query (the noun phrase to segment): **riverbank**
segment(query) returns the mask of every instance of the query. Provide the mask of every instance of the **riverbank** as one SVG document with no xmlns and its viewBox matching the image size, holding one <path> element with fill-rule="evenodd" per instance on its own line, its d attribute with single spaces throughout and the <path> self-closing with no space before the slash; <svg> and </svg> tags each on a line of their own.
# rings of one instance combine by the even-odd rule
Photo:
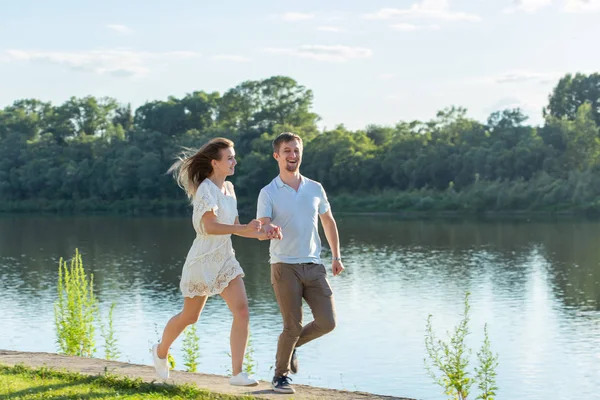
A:
<svg viewBox="0 0 600 400">
<path fill-rule="evenodd" d="M 191 215 L 191 208 L 188 202 L 180 202 L 176 201 L 165 203 L 158 201 L 142 204 L 143 202 L 123 200 L 123 201 L 89 205 L 77 204 L 73 202 L 34 201 L 14 202 L 0 202 L 0 216 L 19 215 L 79 216 L 120 216 L 143 217 L 187 217 Z M 468 208 L 451 210 L 437 209 L 422 210 L 408 209 L 393 209 L 389 207 L 377 207 L 378 202 L 339 206 L 335 199 L 331 199 L 332 207 L 336 215 L 368 216 L 388 216 L 400 219 L 545 219 L 559 218 L 564 219 L 580 218 L 600 220 L 600 213 L 594 209 L 571 209 L 567 208 L 548 210 L 529 210 L 525 209 L 507 210 L 477 210 Z M 241 219 L 249 219 L 254 218 L 255 208 L 249 207 L 239 207 Z"/>
<path fill-rule="evenodd" d="M 566 179 L 554 179 L 547 175 L 542 175 L 530 181 L 478 181 L 459 190 L 455 190 L 453 185 L 445 190 L 427 189 L 399 190 L 391 188 L 383 190 L 339 192 L 328 194 L 329 200 L 335 212 L 386 213 L 414 216 L 454 216 L 505 215 L 542 215 L 547 216 L 564 215 L 593 217 L 600 217 L 600 203 L 597 192 L 589 188 L 596 187 L 586 180 L 589 176 L 573 175 Z M 191 208 L 188 200 L 180 194 L 171 198 L 144 199 L 140 198 L 124 198 L 117 200 L 110 200 L 97 198 L 59 199 L 30 198 L 16 201 L 0 200 L 0 213 L 23 212 L 37 212 L 87 214 L 173 215 L 189 215 Z M 248 194 L 238 196 L 238 208 L 241 214 L 254 215 L 256 207 L 256 195 Z"/>
<path fill-rule="evenodd" d="M 181 385 L 191 384 L 217 394 L 241 396 L 248 395 L 258 399 L 296 399 L 363 400 L 412 400 L 407 398 L 379 395 L 361 392 L 356 392 L 326 389 L 302 385 L 294 385 L 297 394 L 291 395 L 276 394 L 272 391 L 269 382 L 260 381 L 259 386 L 249 388 L 229 386 L 228 378 L 224 376 L 176 371 L 172 371 L 168 384 Z M 152 383 L 158 380 L 151 366 L 142 365 L 91 358 L 66 356 L 50 353 L 40 353 L 0 350 L 0 364 L 4 365 L 13 366 L 21 364 L 31 368 L 47 367 L 54 370 L 71 372 L 94 376 L 99 376 L 108 373 L 113 375 L 135 379 L 140 378 L 143 382 Z"/>
</svg>

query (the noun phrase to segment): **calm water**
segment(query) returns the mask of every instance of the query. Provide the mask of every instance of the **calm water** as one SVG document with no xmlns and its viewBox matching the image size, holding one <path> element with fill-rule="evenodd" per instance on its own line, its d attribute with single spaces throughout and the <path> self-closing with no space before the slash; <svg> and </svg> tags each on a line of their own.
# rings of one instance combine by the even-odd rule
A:
<svg viewBox="0 0 600 400">
<path fill-rule="evenodd" d="M 425 322 L 428 314 L 433 314 L 435 331 L 441 336 L 458 321 L 465 291 L 471 291 L 472 318 L 469 344 L 476 352 L 482 340 L 484 323 L 488 322 L 493 351 L 501 355 L 498 371 L 499 399 L 600 399 L 600 223 L 564 221 L 535 222 L 519 221 L 410 221 L 384 217 L 337 216 L 347 272 L 330 280 L 337 300 L 338 328 L 331 334 L 305 346 L 299 353 L 302 368 L 294 383 L 428 399 L 442 399 L 441 389 L 433 384 L 423 368 Z M 53 318 L 58 258 L 69 258 L 79 247 L 86 269 L 94 273 L 96 291 L 104 314 L 113 300 L 117 303 L 115 323 L 121 360 L 149 365 L 149 348 L 169 318 L 180 309 L 182 301 L 178 288 L 181 266 L 194 235 L 188 218 L 58 217 L 20 216 L 0 216 L 0 349 L 56 352 Z M 268 243 L 234 238 L 237 256 L 245 270 L 251 314 L 251 335 L 258 378 L 269 379 L 272 375 L 274 352 L 282 324 L 269 280 Z M 224 302 L 218 296 L 209 300 L 199 322 L 201 372 L 226 374 L 230 366 L 228 340 L 231 318 Z M 181 343 L 178 339 L 171 350 L 182 367 Z M 98 356 L 103 357 L 102 338 L 98 338 Z"/>
</svg>

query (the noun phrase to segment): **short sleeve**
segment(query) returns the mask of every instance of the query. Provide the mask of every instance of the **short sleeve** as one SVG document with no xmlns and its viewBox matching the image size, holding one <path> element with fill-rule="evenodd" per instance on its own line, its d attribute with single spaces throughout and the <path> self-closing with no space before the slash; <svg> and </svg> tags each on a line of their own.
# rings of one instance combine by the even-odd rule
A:
<svg viewBox="0 0 600 400">
<path fill-rule="evenodd" d="M 270 197 L 264 188 L 259 194 L 257 205 L 257 219 L 268 217 L 266 218 L 273 218 L 272 207 L 272 203 Z"/>
<path fill-rule="evenodd" d="M 192 203 L 194 208 L 194 211 L 198 216 L 200 218 L 207 212 L 212 210 L 216 214 L 218 207 L 215 196 L 211 193 L 210 186 L 205 184 L 201 183 L 198 188 L 195 195 Z"/>
<path fill-rule="evenodd" d="M 323 214 L 330 210 L 330 204 L 327 197 L 326 193 L 322 185 L 319 185 L 320 189 L 319 213 L 319 214 Z"/>
<path fill-rule="evenodd" d="M 227 191 L 231 197 L 236 200 L 236 207 L 235 214 L 236 212 L 236 217 L 239 217 L 239 213 L 237 209 L 237 198 L 235 193 L 234 186 L 230 181 L 226 181 L 225 184 L 227 185 L 226 187 Z"/>
<path fill-rule="evenodd" d="M 229 181 L 225 181 L 226 189 L 230 196 L 231 196 L 237 200 L 234 188 L 234 185 Z"/>
</svg>

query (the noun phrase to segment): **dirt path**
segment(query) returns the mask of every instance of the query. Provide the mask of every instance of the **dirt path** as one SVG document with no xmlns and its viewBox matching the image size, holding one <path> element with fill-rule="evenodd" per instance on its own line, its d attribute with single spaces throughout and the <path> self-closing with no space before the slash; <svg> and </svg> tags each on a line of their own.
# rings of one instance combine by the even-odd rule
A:
<svg viewBox="0 0 600 400">
<path fill-rule="evenodd" d="M 255 396 L 260 399 L 275 399 L 279 400 L 292 399 L 297 400 L 301 399 L 358 400 L 384 399 L 411 400 L 406 398 L 376 395 L 368 393 L 343 391 L 324 389 L 303 385 L 294 385 L 297 393 L 293 395 L 277 394 L 272 391 L 269 382 L 262 381 L 256 388 L 243 388 L 228 385 L 228 378 L 223 376 L 175 371 L 171 371 L 171 377 L 167 382 L 177 384 L 192 383 L 201 388 L 207 389 L 213 392 L 227 394 L 246 394 Z M 141 378 L 147 382 L 158 381 L 152 366 L 131 364 L 100 359 L 66 356 L 49 353 L 20 352 L 5 350 L 0 350 L 0 364 L 9 365 L 23 364 L 32 367 L 46 366 L 58 370 L 66 370 L 91 375 L 100 375 L 107 371 L 114 374 L 126 376 L 133 378 Z"/>
</svg>

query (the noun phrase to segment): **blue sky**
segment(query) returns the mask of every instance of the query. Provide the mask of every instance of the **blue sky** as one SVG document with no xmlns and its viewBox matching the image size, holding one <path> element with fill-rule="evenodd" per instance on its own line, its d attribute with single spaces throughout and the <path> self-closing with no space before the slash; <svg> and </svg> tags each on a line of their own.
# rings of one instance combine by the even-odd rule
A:
<svg viewBox="0 0 600 400">
<path fill-rule="evenodd" d="M 162 1 L 65 1 L 0 0 L 0 107 L 22 98 L 35 98 L 59 104 L 72 96 L 110 96 L 136 107 L 148 100 L 166 99 L 170 94 L 179 97 L 196 90 L 223 92 L 246 80 L 262 79 L 275 75 L 287 75 L 314 91 L 314 111 L 322 117 L 321 127 L 331 128 L 341 123 L 354 130 L 372 124 L 392 125 L 401 120 L 432 119 L 437 111 L 452 105 L 467 107 L 470 116 L 484 121 L 493 110 L 519 106 L 530 116 L 530 122 L 541 123 L 541 110 L 557 80 L 567 72 L 600 72 L 600 55 L 595 44 L 600 35 L 600 0 L 466 0 L 316 1 L 312 0 L 280 2 L 271 0 L 209 2 L 180 0 Z"/>
</svg>

